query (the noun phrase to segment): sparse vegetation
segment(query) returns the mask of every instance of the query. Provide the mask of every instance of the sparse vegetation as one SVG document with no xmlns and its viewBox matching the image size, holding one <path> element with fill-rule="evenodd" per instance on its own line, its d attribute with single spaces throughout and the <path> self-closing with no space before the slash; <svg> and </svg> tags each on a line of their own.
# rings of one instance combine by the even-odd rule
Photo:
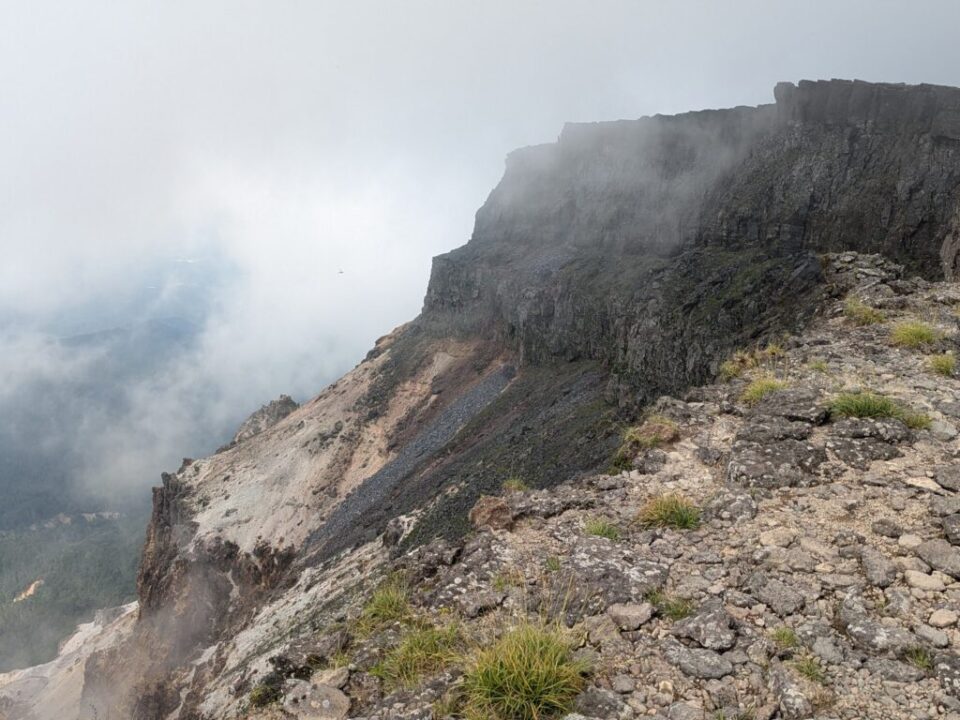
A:
<svg viewBox="0 0 960 720">
<path fill-rule="evenodd" d="M 250 706 L 255 707 L 263 707 L 278 701 L 281 697 L 281 691 L 275 684 L 261 683 L 253 688 L 249 694 L 248 699 Z"/>
<path fill-rule="evenodd" d="M 934 666 L 934 659 L 932 653 L 927 649 L 921 646 L 916 646 L 906 650 L 904 654 L 904 659 L 913 666 L 925 672 L 931 672 Z"/>
<path fill-rule="evenodd" d="M 721 364 L 718 373 L 721 380 L 728 381 L 739 377 L 748 371 L 763 365 L 771 365 L 785 357 L 786 353 L 783 347 L 777 343 L 772 343 L 763 348 L 759 348 L 748 351 L 738 350 L 727 360 Z"/>
<path fill-rule="evenodd" d="M 771 393 L 788 387 L 786 383 L 770 376 L 764 376 L 754 380 L 746 387 L 741 396 L 741 401 L 749 405 L 754 405 L 758 403 L 765 397 Z"/>
<path fill-rule="evenodd" d="M 809 655 L 805 655 L 789 663 L 802 676 L 821 685 L 825 682 L 825 676 L 823 671 L 816 659 Z"/>
<path fill-rule="evenodd" d="M 469 663 L 463 679 L 464 715 L 469 719 L 524 720 L 541 720 L 559 715 L 569 710 L 574 699 L 584 686 L 587 666 L 573 658 L 573 645 L 560 629 L 532 623 L 524 623 L 506 633 L 490 646 L 479 651 Z"/>
<path fill-rule="evenodd" d="M 937 341 L 941 335 L 936 329 L 925 323 L 917 321 L 903 321 L 895 324 L 891 331 L 891 341 L 894 345 L 914 349 L 925 347 Z"/>
<path fill-rule="evenodd" d="M 793 629 L 787 626 L 780 626 L 772 631 L 771 636 L 772 640 L 780 651 L 793 649 L 799 646 L 799 639 Z"/>
<path fill-rule="evenodd" d="M 389 689 L 412 686 L 423 677 L 439 672 L 456 660 L 458 647 L 461 641 L 461 634 L 458 625 L 452 624 L 442 628 L 429 626 L 412 630 L 404 636 L 398 645 L 389 650 L 383 660 L 371 670 L 372 674 L 382 679 Z"/>
<path fill-rule="evenodd" d="M 655 448 L 673 441 L 679 436 L 677 424 L 668 418 L 658 415 L 652 415 L 639 425 L 628 429 L 624 432 L 621 445 L 614 457 L 612 465 L 616 470 L 627 470 L 631 468 L 634 458 L 642 451 Z"/>
<path fill-rule="evenodd" d="M 892 399 L 872 392 L 857 392 L 855 393 L 843 393 L 835 397 L 830 406 L 831 412 L 835 415 L 845 417 L 868 418 L 895 418 L 900 420 L 909 427 L 913 429 L 927 429 L 931 423 L 931 418 L 925 414 L 916 412 L 903 407 Z"/>
<path fill-rule="evenodd" d="M 833 414 L 846 417 L 869 418 L 890 418 L 897 417 L 900 411 L 899 405 L 890 398 L 870 392 L 857 392 L 855 393 L 843 393 L 834 398 L 830 407 Z"/>
<path fill-rule="evenodd" d="M 859 326 L 867 326 L 883 322 L 886 318 L 883 312 L 877 309 L 867 305 L 862 301 L 856 298 L 850 297 L 845 301 L 843 311 L 844 315 L 855 324 Z"/>
<path fill-rule="evenodd" d="M 551 556 L 546 559 L 545 565 L 546 569 L 550 572 L 559 572 L 561 568 L 561 563 L 560 559 L 556 556 Z"/>
<path fill-rule="evenodd" d="M 408 620 L 411 614 L 407 586 L 400 576 L 394 575 L 382 583 L 375 591 L 364 607 L 357 622 L 357 629 L 363 633 L 369 633 L 393 623 Z"/>
<path fill-rule="evenodd" d="M 517 568 L 499 572 L 493 577 L 492 582 L 493 588 L 499 592 L 503 592 L 512 587 L 524 587 L 526 583 L 525 577 Z"/>
<path fill-rule="evenodd" d="M 828 365 L 826 361 L 822 359 L 816 359 L 810 361 L 807 365 L 808 369 L 815 372 L 823 373 L 827 373 L 829 369 Z"/>
<path fill-rule="evenodd" d="M 638 520 L 644 525 L 650 527 L 669 527 L 677 529 L 695 529 L 700 523 L 700 510 L 692 501 L 679 494 L 668 494 L 652 498 L 641 509 Z"/>
<path fill-rule="evenodd" d="M 528 485 L 520 478 L 514 476 L 505 480 L 502 485 L 502 489 L 507 492 L 524 492 L 530 489 Z"/>
<path fill-rule="evenodd" d="M 953 376 L 956 369 L 956 358 L 951 352 L 932 356 L 929 360 L 929 366 L 931 371 L 937 374 L 948 377 Z"/>
<path fill-rule="evenodd" d="M 617 525 L 603 518 L 589 518 L 584 525 L 584 529 L 587 534 L 606 538 L 613 541 L 619 540 L 621 536 L 621 531 Z"/>
<path fill-rule="evenodd" d="M 694 608 L 694 604 L 689 600 L 672 596 L 660 591 L 652 591 L 646 595 L 646 600 L 655 607 L 661 615 L 675 621 L 687 617 L 693 613 Z"/>
</svg>

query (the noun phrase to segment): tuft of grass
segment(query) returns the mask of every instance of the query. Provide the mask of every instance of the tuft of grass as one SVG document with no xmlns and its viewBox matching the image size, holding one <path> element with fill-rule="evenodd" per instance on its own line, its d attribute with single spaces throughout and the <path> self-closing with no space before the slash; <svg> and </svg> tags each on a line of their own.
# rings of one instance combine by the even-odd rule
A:
<svg viewBox="0 0 960 720">
<path fill-rule="evenodd" d="M 851 320 L 855 324 L 859 326 L 867 326 L 883 322 L 886 318 L 883 312 L 867 305 L 859 299 L 850 297 L 845 301 L 843 310 L 844 316 Z"/>
<path fill-rule="evenodd" d="M 827 373 L 829 369 L 828 365 L 826 361 L 821 359 L 817 359 L 809 362 L 807 366 L 811 371 L 823 373 Z"/>
<path fill-rule="evenodd" d="M 931 652 L 927 649 L 921 646 L 915 646 L 907 649 L 904 654 L 904 659 L 913 666 L 925 672 L 931 672 L 934 666 L 934 658 Z"/>
<path fill-rule="evenodd" d="M 945 353 L 930 357 L 929 362 L 930 371 L 943 376 L 949 377 L 954 375 L 956 368 L 956 357 L 951 353 Z"/>
<path fill-rule="evenodd" d="M 830 406 L 831 413 L 846 417 L 869 418 L 896 418 L 900 412 L 900 406 L 890 398 L 870 392 L 859 392 L 855 393 L 843 393 L 834 398 Z"/>
<path fill-rule="evenodd" d="M 278 701 L 281 697 L 281 691 L 279 687 L 273 684 L 264 683 L 260 683 L 251 690 L 248 697 L 249 704 L 253 707 L 264 707 Z"/>
<path fill-rule="evenodd" d="M 370 633 L 393 623 L 406 621 L 410 618 L 411 613 L 407 586 L 399 576 L 391 576 L 378 587 L 365 605 L 357 622 L 357 629 L 363 633 Z"/>
<path fill-rule="evenodd" d="M 928 415 L 924 413 L 920 413 L 907 410 L 902 410 L 899 419 L 911 429 L 922 430 L 929 429 L 932 424 L 932 418 Z"/>
<path fill-rule="evenodd" d="M 700 525 L 700 510 L 692 501 L 679 494 L 667 494 L 652 498 L 641 508 L 638 520 L 647 527 L 669 527 L 677 529 L 694 529 Z"/>
<path fill-rule="evenodd" d="M 490 646 L 479 651 L 469 663 L 463 678 L 464 713 L 467 718 L 486 718 L 500 720 L 538 720 L 561 715 L 569 711 L 574 700 L 584 686 L 588 667 L 573 657 L 573 644 L 565 634 L 557 628 L 531 623 L 524 623 L 506 633 Z"/>
<path fill-rule="evenodd" d="M 612 467 L 618 470 L 629 470 L 632 466 L 633 460 L 641 451 L 652 449 L 676 440 L 679 435 L 677 424 L 668 418 L 658 415 L 652 415 L 639 425 L 628 429 L 624 432 L 622 442 L 612 461 Z"/>
<path fill-rule="evenodd" d="M 658 415 L 653 415 L 640 425 L 629 429 L 624 436 L 624 443 L 637 450 L 652 449 L 675 440 L 679 435 L 676 423 L 668 418 Z"/>
<path fill-rule="evenodd" d="M 584 525 L 584 529 L 587 534 L 606 538 L 613 541 L 618 541 L 621 536 L 621 531 L 617 525 L 603 518 L 589 518 Z"/>
<path fill-rule="evenodd" d="M 526 584 L 526 580 L 523 574 L 519 569 L 514 568 L 510 570 L 498 572 L 492 579 L 492 585 L 495 590 L 502 593 L 512 587 L 524 587 Z"/>
<path fill-rule="evenodd" d="M 545 566 L 548 571 L 554 573 L 560 571 L 561 567 L 561 562 L 558 556 L 549 556 L 545 562 Z"/>
<path fill-rule="evenodd" d="M 928 415 L 916 412 L 902 406 L 890 398 L 870 392 L 859 392 L 855 393 L 843 393 L 835 397 L 830 406 L 832 414 L 845 417 L 870 418 L 893 418 L 898 419 L 912 429 L 927 429 L 931 424 L 932 420 Z"/>
<path fill-rule="evenodd" d="M 727 360 L 720 365 L 718 374 L 721 380 L 728 381 L 739 377 L 748 371 L 758 367 L 763 364 L 774 364 L 786 356 L 786 350 L 779 343 L 771 343 L 762 349 L 758 348 L 751 350 L 738 350 Z"/>
<path fill-rule="evenodd" d="M 811 681 L 821 684 L 825 683 L 825 676 L 821 667 L 812 656 L 806 655 L 791 662 L 792 667 L 801 675 Z"/>
<path fill-rule="evenodd" d="M 675 621 L 680 620 L 689 616 L 694 612 L 694 605 L 691 601 L 669 595 L 661 591 L 657 590 L 647 593 L 646 598 L 647 602 L 653 605 L 661 615 Z"/>
<path fill-rule="evenodd" d="M 372 668 L 371 673 L 382 680 L 389 690 L 400 688 L 408 688 L 414 685 L 422 678 L 439 672 L 457 660 L 457 649 L 461 642 L 461 633 L 458 625 L 452 624 L 443 628 L 427 627 L 418 628 L 404 635 L 399 644 L 389 650 L 383 660 Z"/>
<path fill-rule="evenodd" d="M 753 381 L 746 387 L 741 396 L 741 401 L 749 405 L 754 405 L 758 403 L 769 394 L 787 387 L 786 383 L 770 376 L 764 376 Z"/>
<path fill-rule="evenodd" d="M 523 480 L 518 477 L 511 477 L 502 482 L 502 489 L 507 492 L 524 492 L 530 489 L 528 485 Z"/>
<path fill-rule="evenodd" d="M 896 324 L 891 330 L 890 338 L 892 343 L 897 346 L 915 349 L 927 346 L 937 341 L 941 335 L 936 329 L 925 323 L 917 321 L 903 321 Z"/>
<path fill-rule="evenodd" d="M 799 646 L 799 639 L 794 630 L 787 626 L 780 626 L 771 632 L 771 637 L 778 649 L 782 651 L 786 650 L 793 649 Z"/>
</svg>

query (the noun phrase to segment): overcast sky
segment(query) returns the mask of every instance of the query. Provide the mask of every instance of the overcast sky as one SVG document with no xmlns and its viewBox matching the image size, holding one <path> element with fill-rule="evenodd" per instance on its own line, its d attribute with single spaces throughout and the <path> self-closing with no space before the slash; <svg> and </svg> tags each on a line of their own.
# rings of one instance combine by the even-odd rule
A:
<svg viewBox="0 0 960 720">
<path fill-rule="evenodd" d="M 505 153 L 518 146 L 554 140 L 565 121 L 612 119 L 770 101 L 776 81 L 834 77 L 960 85 L 960 3 L 946 1 L 685 1 L 363 0 L 173 0 L 112 2 L 0 0 L 0 316 L 43 327 L 78 304 L 106 300 L 138 283 L 152 263 L 173 258 L 215 257 L 230 265 L 236 278 L 222 287 L 199 364 L 207 375 L 223 374 L 234 388 L 232 403 L 255 405 L 280 392 L 311 393 L 360 358 L 375 338 L 419 311 L 432 257 L 468 240 L 475 211 L 501 175 Z"/>
</svg>

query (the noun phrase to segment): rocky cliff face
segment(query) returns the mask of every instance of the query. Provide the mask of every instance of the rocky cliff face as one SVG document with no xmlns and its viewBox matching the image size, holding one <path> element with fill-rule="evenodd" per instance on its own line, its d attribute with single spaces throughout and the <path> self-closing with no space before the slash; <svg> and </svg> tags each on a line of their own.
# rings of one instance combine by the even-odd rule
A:
<svg viewBox="0 0 960 720">
<path fill-rule="evenodd" d="M 474 235 L 465 246 L 436 259 L 421 317 L 379 341 L 363 363 L 308 403 L 264 408 L 230 447 L 166 476 L 156 494 L 140 575 L 138 613 L 86 630 L 99 640 L 69 662 L 84 682 L 60 682 L 66 660 L 39 673 L 0 678 L 8 717 L 45 718 L 43 707 L 76 708 L 64 717 L 205 720 L 236 717 L 430 717 L 431 703 L 453 678 L 407 687 L 400 695 L 372 670 L 406 632 L 402 623 L 368 642 L 355 631 L 358 608 L 387 571 L 401 568 L 419 584 L 411 601 L 435 624 L 439 607 L 466 618 L 515 616 L 525 605 L 493 577 L 517 564 L 531 587 L 536 553 L 574 557 L 569 582 L 584 593 L 567 623 L 583 628 L 602 662 L 589 681 L 610 702 L 583 706 L 585 715 L 608 718 L 666 711 L 671 702 L 724 712 L 769 706 L 789 718 L 795 695 L 816 703 L 781 656 L 755 649 L 769 624 L 786 624 L 814 649 L 822 623 L 844 663 L 867 656 L 898 663 L 904 655 L 858 639 L 850 624 L 881 628 L 926 621 L 920 615 L 955 602 L 951 595 L 926 597 L 910 616 L 883 615 L 852 591 L 864 585 L 853 560 L 888 569 L 888 588 L 908 585 L 906 572 L 935 569 L 932 551 L 900 562 L 855 553 L 840 516 L 832 518 L 795 568 L 757 537 L 764 523 L 798 532 L 805 528 L 802 510 L 845 494 L 877 516 L 882 502 L 916 502 L 957 489 L 935 482 L 868 498 L 859 484 L 865 473 L 896 474 L 909 456 L 911 478 L 934 474 L 957 450 L 949 417 L 958 398 L 955 378 L 939 381 L 921 398 L 906 377 L 927 361 L 884 345 L 888 326 L 861 331 L 863 345 L 852 345 L 836 299 L 853 291 L 890 313 L 936 317 L 940 353 L 950 349 L 956 330 L 950 311 L 960 259 L 960 89 L 833 81 L 777 86 L 775 105 L 565 127 L 558 142 L 512 153 L 503 179 L 478 213 Z M 662 394 L 680 395 L 709 381 L 732 352 L 791 334 L 793 351 L 739 357 L 752 381 L 773 373 L 796 391 L 757 408 L 743 402 L 740 384 L 709 387 L 658 406 L 682 438 L 674 451 L 618 453 L 622 433 Z M 723 647 L 705 644 L 698 626 L 670 641 L 669 617 L 661 617 L 647 635 L 608 628 L 609 605 L 636 606 L 655 589 L 673 592 L 704 614 L 725 612 Z M 864 384 L 908 398 L 938 426 L 912 431 L 898 418 L 877 426 L 839 423 L 824 430 L 833 393 Z M 676 489 L 707 509 L 714 493 L 731 498 L 694 536 L 628 531 L 628 514 L 646 497 Z M 510 477 L 540 492 L 511 496 L 497 516 L 526 529 L 514 536 L 481 534 L 468 541 L 469 513 L 481 495 L 497 495 Z M 607 545 L 578 531 L 595 515 L 610 516 L 628 535 L 625 545 Z M 917 700 L 951 705 L 951 669 Z M 741 511 L 766 502 L 779 509 L 735 530 Z M 915 533 L 931 541 L 940 531 L 910 504 Z M 909 646 L 944 651 L 940 636 L 914 630 Z M 862 661 L 832 671 L 830 680 L 852 682 Z M 806 371 L 812 361 L 826 363 L 827 376 Z M 652 661 L 629 665 L 626 656 L 640 651 Z M 826 611 L 834 601 L 852 609 L 844 615 Z M 872 260 L 830 252 L 878 253 Z M 901 552 L 880 542 L 870 553 Z M 614 463 L 630 472 L 599 475 Z M 330 668 L 349 655 L 350 671 Z"/>
</svg>

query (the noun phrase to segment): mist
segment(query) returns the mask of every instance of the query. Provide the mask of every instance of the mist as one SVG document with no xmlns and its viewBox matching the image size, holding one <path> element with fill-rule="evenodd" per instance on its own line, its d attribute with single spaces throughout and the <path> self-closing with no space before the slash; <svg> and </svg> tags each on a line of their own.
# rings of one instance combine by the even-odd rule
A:
<svg viewBox="0 0 960 720">
<path fill-rule="evenodd" d="M 506 153 L 516 147 L 555 140 L 565 121 L 602 120 L 771 101 L 776 81 L 836 77 L 960 85 L 960 48 L 952 38 L 960 13 L 953 2 L 812 2 L 794 6 L 761 2 L 422 2 L 0 3 L 0 360 L 0 430 L 10 442 L 70 460 L 70 484 L 95 498 L 141 494 L 184 456 L 210 452 L 244 416 L 283 392 L 305 400 L 359 361 L 375 339 L 419 312 L 433 256 L 467 242 L 476 209 L 500 177 Z M 131 346 L 150 349 L 118 366 L 102 343 L 66 340 L 118 328 L 133 332 Z M 137 345 L 137 327 L 171 318 L 184 323 L 170 341 Z"/>
</svg>

